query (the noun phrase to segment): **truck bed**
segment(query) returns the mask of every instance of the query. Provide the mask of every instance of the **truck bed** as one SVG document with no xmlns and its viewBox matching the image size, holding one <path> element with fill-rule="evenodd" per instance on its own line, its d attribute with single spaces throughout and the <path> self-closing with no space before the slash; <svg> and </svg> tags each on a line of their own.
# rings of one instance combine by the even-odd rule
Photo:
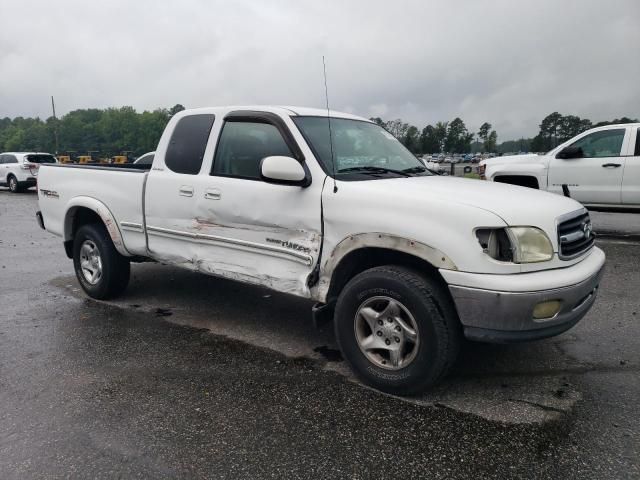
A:
<svg viewBox="0 0 640 480">
<path fill-rule="evenodd" d="M 75 165 L 47 164 L 40 169 L 38 177 L 38 187 L 39 202 L 45 226 L 47 230 L 68 240 L 71 236 L 73 217 L 78 210 L 89 205 L 99 208 L 98 212 L 102 218 L 111 218 L 114 225 L 107 225 L 108 228 L 116 228 L 122 238 L 124 253 L 131 255 L 145 255 L 146 247 L 143 228 L 143 192 L 149 165 Z"/>
</svg>

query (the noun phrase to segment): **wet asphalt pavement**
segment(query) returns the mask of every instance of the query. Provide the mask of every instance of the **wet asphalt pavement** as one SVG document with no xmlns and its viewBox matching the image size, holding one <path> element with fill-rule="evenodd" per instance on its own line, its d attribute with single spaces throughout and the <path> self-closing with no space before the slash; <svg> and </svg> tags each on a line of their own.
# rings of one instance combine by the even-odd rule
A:
<svg viewBox="0 0 640 480">
<path fill-rule="evenodd" d="M 0 188 L 0 478 L 634 478 L 640 478 L 640 243 L 610 239 L 599 243 L 608 255 L 607 270 L 596 305 L 579 325 L 559 337 L 527 345 L 505 346 L 466 344 L 452 376 L 433 392 L 415 398 L 401 399 L 377 393 L 355 382 L 335 351 L 330 327 L 317 332 L 311 325 L 308 302 L 259 289 L 155 264 L 133 265 L 131 286 L 123 298 L 110 303 L 91 301 L 81 293 L 59 239 L 39 229 L 33 216 L 38 201 L 34 193 L 13 195 Z M 602 214 L 601 223 L 630 226 L 640 215 Z"/>
</svg>

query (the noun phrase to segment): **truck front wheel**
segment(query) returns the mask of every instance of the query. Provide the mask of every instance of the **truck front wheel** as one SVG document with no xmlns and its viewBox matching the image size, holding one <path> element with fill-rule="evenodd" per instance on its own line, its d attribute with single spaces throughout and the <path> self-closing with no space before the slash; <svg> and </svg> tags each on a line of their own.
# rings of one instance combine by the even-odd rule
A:
<svg viewBox="0 0 640 480">
<path fill-rule="evenodd" d="M 385 392 L 396 394 L 410 394 L 425 390 L 432 386 L 448 373 L 456 358 L 459 349 L 460 335 L 459 322 L 450 298 L 442 285 L 436 281 L 402 266 L 383 266 L 367 270 L 354 277 L 343 289 L 336 304 L 335 323 L 336 338 L 344 356 L 355 372 L 365 383 Z"/>
<path fill-rule="evenodd" d="M 117 252 L 103 224 L 88 224 L 79 228 L 74 238 L 73 251 L 73 259 L 76 276 L 82 288 L 90 297 L 101 300 L 115 297 L 122 293 L 128 285 L 130 274 L 130 262 Z"/>
</svg>

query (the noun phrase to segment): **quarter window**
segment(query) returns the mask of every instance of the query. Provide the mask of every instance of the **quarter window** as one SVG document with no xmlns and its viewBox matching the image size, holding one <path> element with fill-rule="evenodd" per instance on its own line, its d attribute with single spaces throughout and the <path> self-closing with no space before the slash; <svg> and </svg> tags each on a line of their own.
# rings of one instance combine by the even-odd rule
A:
<svg viewBox="0 0 640 480">
<path fill-rule="evenodd" d="M 617 157 L 621 155 L 621 149 L 625 133 L 625 129 L 612 129 L 592 133 L 574 142 L 571 146 L 582 148 L 584 158 Z"/>
<path fill-rule="evenodd" d="M 221 133 L 213 164 L 212 175 L 237 177 L 251 179 L 260 179 L 260 163 L 263 158 L 270 156 L 293 156 L 283 137 L 275 126 L 268 123 L 236 121 L 227 121 Z"/>
<path fill-rule="evenodd" d="M 636 133 L 636 139 L 634 156 L 640 156 L 640 128 L 639 128 Z"/>
<path fill-rule="evenodd" d="M 207 143 L 214 120 L 214 115 L 208 114 L 200 114 L 186 116 L 180 119 L 176 125 L 172 134 L 169 145 L 166 152 L 165 161 L 166 166 L 173 172 L 194 175 L 199 173 L 202 164 Z"/>
</svg>

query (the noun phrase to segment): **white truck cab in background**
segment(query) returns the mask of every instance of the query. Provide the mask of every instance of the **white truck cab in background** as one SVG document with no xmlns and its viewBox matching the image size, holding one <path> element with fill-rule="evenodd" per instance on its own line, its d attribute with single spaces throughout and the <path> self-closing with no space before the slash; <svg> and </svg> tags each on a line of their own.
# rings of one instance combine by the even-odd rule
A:
<svg viewBox="0 0 640 480">
<path fill-rule="evenodd" d="M 487 180 L 535 188 L 571 197 L 588 207 L 614 207 L 618 209 L 640 209 L 640 123 L 609 125 L 587 130 L 543 155 L 534 154 L 499 157 L 482 161 L 479 167 L 479 174 Z"/>
<path fill-rule="evenodd" d="M 181 111 L 170 120 L 160 140 L 151 165 L 55 165 L 42 167 L 38 182 L 40 226 L 61 237 L 67 254 L 73 261 L 78 282 L 89 296 L 102 300 L 123 294 L 129 280 L 130 263 L 147 259 L 315 300 L 314 319 L 333 319 L 337 340 L 345 358 L 364 382 L 391 393 L 411 393 L 430 387 L 448 372 L 456 358 L 462 336 L 478 341 L 501 342 L 529 341 L 559 334 L 574 326 L 593 305 L 604 267 L 605 255 L 594 243 L 588 212 L 574 200 L 531 189 L 434 174 L 390 134 L 369 120 L 345 113 L 333 112 L 311 108 L 255 106 L 207 108 Z"/>
</svg>

